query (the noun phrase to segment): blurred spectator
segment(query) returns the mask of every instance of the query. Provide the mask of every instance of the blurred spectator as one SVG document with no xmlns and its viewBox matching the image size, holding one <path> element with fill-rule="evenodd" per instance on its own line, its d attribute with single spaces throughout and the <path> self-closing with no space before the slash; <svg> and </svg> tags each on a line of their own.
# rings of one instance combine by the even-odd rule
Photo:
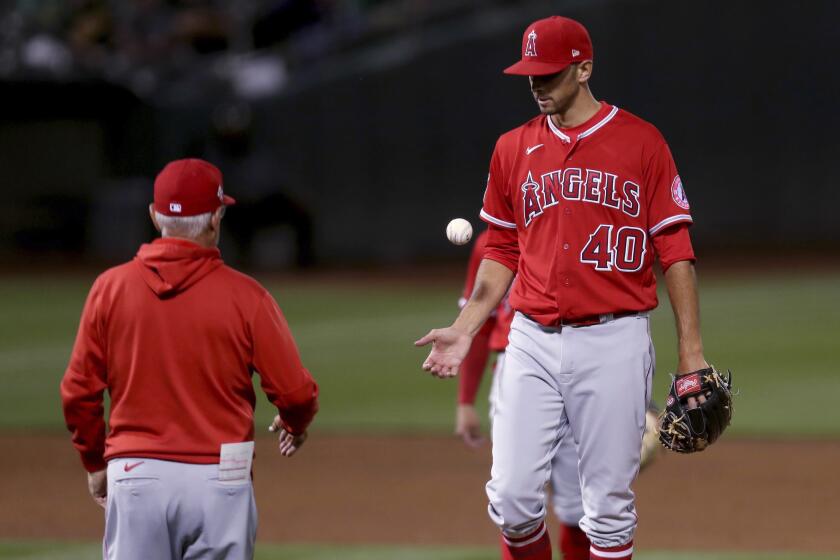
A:
<svg viewBox="0 0 840 560">
<path fill-rule="evenodd" d="M 127 86 L 143 96 L 154 94 L 155 88 L 169 84 L 186 74 L 206 72 L 210 79 L 226 80 L 234 85 L 242 73 L 230 68 L 219 73 L 212 64 L 195 65 L 190 70 L 184 67 L 200 57 L 231 53 L 237 55 L 233 65 L 252 66 L 244 72 L 251 84 L 242 88 L 248 91 L 257 90 L 257 96 L 274 93 L 286 83 L 285 68 L 298 62 L 306 62 L 388 33 L 396 33 L 427 18 L 455 11 L 467 4 L 480 4 L 475 0 L 240 0 L 236 2 L 216 0 L 20 0 L 0 5 L 0 74 L 10 75 L 20 66 L 62 78 L 78 71 L 79 76 L 96 77 Z M 272 50 L 276 64 L 266 57 L 247 56 L 254 51 Z"/>
</svg>

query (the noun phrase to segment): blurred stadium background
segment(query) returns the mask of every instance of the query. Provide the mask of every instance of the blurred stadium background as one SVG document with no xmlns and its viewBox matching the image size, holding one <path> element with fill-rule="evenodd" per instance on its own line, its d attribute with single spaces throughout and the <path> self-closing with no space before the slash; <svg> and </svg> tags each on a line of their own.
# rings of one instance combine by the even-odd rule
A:
<svg viewBox="0 0 840 560">
<path fill-rule="evenodd" d="M 416 336 L 453 318 L 469 249 L 448 244 L 442 231 L 451 217 L 467 217 L 475 225 L 494 139 L 536 114 L 525 81 L 500 75 L 516 57 L 525 24 L 555 12 L 583 20 L 595 41 L 594 94 L 657 124 L 669 141 L 692 204 L 707 354 L 719 367 L 731 367 L 741 391 L 727 441 L 695 460 L 665 456 L 639 479 L 641 559 L 840 558 L 840 484 L 834 475 L 840 467 L 840 342 L 840 146 L 836 103 L 839 5 L 835 2 L 548 0 L 6 0 L 0 4 L 0 260 L 0 441 L 9 457 L 0 463 L 0 558 L 96 558 L 102 519 L 85 494 L 82 472 L 63 427 L 57 392 L 87 288 L 102 268 L 126 260 L 154 233 L 146 215 L 155 173 L 171 158 L 204 157 L 223 169 L 227 191 L 241 202 L 226 215 L 222 256 L 268 285 L 290 319 L 305 361 L 323 386 L 322 408 L 309 446 L 294 463 L 272 462 L 270 439 L 259 442 L 258 499 L 263 517 L 258 558 L 377 558 L 494 559 L 494 532 L 482 509 L 488 450 L 469 452 L 451 437 L 456 383 L 436 382 L 418 370 L 425 353 L 411 347 Z M 654 315 L 660 397 L 675 361 L 672 321 L 666 300 Z M 666 515 L 674 499 L 661 488 L 684 492 L 686 479 L 695 490 L 692 499 L 719 502 L 721 517 L 680 521 Z M 423 484 L 440 487 L 469 484 L 463 511 L 446 501 L 423 501 Z M 341 462 L 319 472 L 312 463 L 340 460 L 372 473 L 370 481 L 346 477 Z M 443 449 L 447 458 L 429 467 L 462 478 L 423 477 L 416 467 Z M 351 532 L 306 530 L 327 520 L 348 525 Z M 395 527 L 389 538 L 367 539 L 384 520 Z M 271 410 L 260 400 L 257 426 L 267 425 Z M 356 442 L 367 455 L 331 451 Z M 722 485 L 742 492 L 733 496 L 704 490 Z M 305 496 L 322 486 L 327 494 L 310 505 Z M 676 534 L 697 529 L 696 547 Z M 259 498 L 279 485 L 278 503 Z M 308 469 L 325 477 L 301 486 Z M 359 494 L 372 501 L 359 513 Z"/>
</svg>

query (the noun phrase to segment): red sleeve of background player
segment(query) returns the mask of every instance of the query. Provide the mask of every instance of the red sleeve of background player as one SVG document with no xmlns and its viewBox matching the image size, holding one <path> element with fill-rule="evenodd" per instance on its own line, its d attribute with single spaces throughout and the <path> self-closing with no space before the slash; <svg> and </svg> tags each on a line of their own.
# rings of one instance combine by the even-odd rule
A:
<svg viewBox="0 0 840 560">
<path fill-rule="evenodd" d="M 689 209 L 689 203 L 670 151 L 664 140 L 660 140 L 649 159 L 644 172 L 643 179 L 645 183 L 643 189 L 648 207 L 648 231 L 652 237 L 670 226 L 680 223 L 691 223 L 692 219 Z"/>
<path fill-rule="evenodd" d="M 496 324 L 495 318 L 489 318 L 474 338 L 469 351 L 459 368 L 459 375 L 458 404 L 474 404 L 486 367 L 490 351 L 489 344 L 490 336 Z"/>
<path fill-rule="evenodd" d="M 79 453 L 85 468 L 89 473 L 104 469 L 108 466 L 104 460 L 105 438 L 105 429 L 103 395 L 107 385 L 105 346 L 102 341 L 103 326 L 101 322 L 101 313 L 104 308 L 100 277 L 94 284 L 85 303 L 68 367 L 61 382 L 60 389 L 64 414 L 67 427 L 72 434 L 72 442 Z"/>
<path fill-rule="evenodd" d="M 485 251 L 488 233 L 486 229 L 476 238 L 473 246 L 468 265 L 464 288 L 461 301 L 459 303 L 459 307 L 462 307 L 470 297 L 473 290 L 478 269 Z"/>
<path fill-rule="evenodd" d="M 259 373 L 262 387 L 268 398 L 278 409 L 284 429 L 293 434 L 298 435 L 305 431 L 318 410 L 318 386 L 310 374 L 302 364 L 297 347 L 281 310 L 272 297 L 266 292 L 260 302 L 252 324 L 253 352 L 252 366 Z"/>
<path fill-rule="evenodd" d="M 667 228 L 666 228 L 653 237 L 652 241 L 661 266 L 663 273 L 674 263 L 686 260 L 694 262 L 696 260 L 689 234 L 689 228 L 687 223 L 681 223 Z"/>
</svg>

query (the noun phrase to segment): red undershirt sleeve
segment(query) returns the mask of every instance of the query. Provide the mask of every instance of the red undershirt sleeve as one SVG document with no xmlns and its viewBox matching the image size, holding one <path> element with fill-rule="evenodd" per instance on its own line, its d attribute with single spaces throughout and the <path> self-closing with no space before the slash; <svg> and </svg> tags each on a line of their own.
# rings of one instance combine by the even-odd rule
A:
<svg viewBox="0 0 840 560">
<path fill-rule="evenodd" d="M 686 260 L 694 262 L 696 259 L 693 249 L 689 233 L 689 224 L 685 223 L 678 224 L 664 229 L 652 238 L 653 245 L 658 256 L 663 273 L 674 263 Z"/>
<path fill-rule="evenodd" d="M 488 230 L 487 246 L 485 250 L 484 258 L 496 261 L 505 266 L 515 273 L 517 272 L 520 253 L 517 231 L 518 230 L 497 226 L 490 224 Z"/>
</svg>

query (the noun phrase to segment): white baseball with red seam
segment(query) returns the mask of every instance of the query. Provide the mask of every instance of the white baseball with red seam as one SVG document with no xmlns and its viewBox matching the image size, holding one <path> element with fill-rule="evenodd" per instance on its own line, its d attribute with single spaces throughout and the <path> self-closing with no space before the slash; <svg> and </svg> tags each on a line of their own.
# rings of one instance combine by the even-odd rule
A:
<svg viewBox="0 0 840 560">
<path fill-rule="evenodd" d="M 463 245 L 467 243 L 472 239 L 473 229 L 469 221 L 462 218 L 455 218 L 448 223 L 446 230 L 446 236 L 450 242 L 456 245 Z"/>
</svg>

